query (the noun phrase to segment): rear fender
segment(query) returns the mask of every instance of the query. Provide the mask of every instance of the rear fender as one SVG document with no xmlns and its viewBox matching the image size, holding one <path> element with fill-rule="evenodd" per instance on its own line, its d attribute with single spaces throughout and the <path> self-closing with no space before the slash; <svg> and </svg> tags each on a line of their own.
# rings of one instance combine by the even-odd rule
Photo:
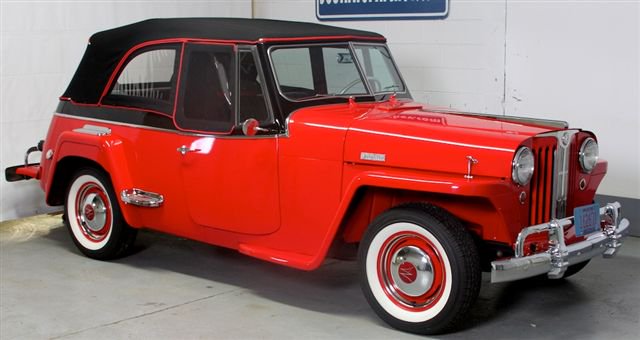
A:
<svg viewBox="0 0 640 340">
<path fill-rule="evenodd" d="M 76 167 L 57 167 L 66 161 L 72 159 L 86 160 L 88 162 L 73 162 L 76 164 L 97 165 L 109 175 L 122 211 L 126 220 L 130 225 L 135 226 L 135 217 L 124 205 L 119 198 L 119 194 L 123 189 L 132 187 L 132 180 L 129 168 L 128 154 L 126 148 L 126 144 L 119 136 L 110 134 L 106 135 L 94 135 L 73 131 L 65 131 L 59 135 L 51 161 L 53 171 L 46 172 L 44 180 L 46 197 L 49 204 L 55 203 L 60 204 L 60 190 L 55 188 L 62 188 L 62 198 L 66 193 L 67 183 L 56 183 L 56 181 L 71 177 L 75 171 L 80 170 Z"/>
</svg>

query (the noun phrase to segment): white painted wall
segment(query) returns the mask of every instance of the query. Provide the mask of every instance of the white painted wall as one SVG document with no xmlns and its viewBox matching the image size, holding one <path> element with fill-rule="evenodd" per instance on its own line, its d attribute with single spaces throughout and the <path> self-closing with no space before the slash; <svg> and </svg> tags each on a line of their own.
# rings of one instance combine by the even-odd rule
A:
<svg viewBox="0 0 640 340">
<path fill-rule="evenodd" d="M 573 126 L 593 131 L 599 136 L 601 156 L 609 161 L 609 172 L 599 190 L 600 194 L 640 199 L 640 193 L 640 27 L 640 1 L 596 1 L 450 0 L 450 16 L 444 20 L 400 21 L 334 21 L 327 24 L 375 31 L 386 35 L 395 58 L 416 100 L 463 110 L 566 120 Z M 313 0 L 254 0 L 254 17 L 316 22 Z"/>
<path fill-rule="evenodd" d="M 609 161 L 609 171 L 598 193 L 640 199 L 640 1 L 598 1 L 542 3 L 531 2 L 515 3 L 509 0 L 507 13 L 506 112 L 509 114 L 558 118 L 569 121 L 571 126 L 584 128 L 593 131 L 598 136 L 601 156 Z"/>
<path fill-rule="evenodd" d="M 98 31 L 154 17 L 217 16 L 251 17 L 251 0 L 135 1 L 10 1 L 0 0 L 0 168 L 21 164 L 25 150 L 45 137 L 50 119 L 60 96 L 66 88 L 83 54 L 90 35 Z M 36 181 L 6 183 L 3 172 L 0 182 L 0 221 L 50 211 L 44 202 L 44 196 Z"/>
<path fill-rule="evenodd" d="M 639 52 L 640 46 L 640 1 L 583 1 L 451 0 L 450 16 L 446 20 L 416 21 L 331 22 L 330 24 L 379 32 L 388 37 L 393 53 L 416 100 L 472 111 L 561 119 L 598 133 L 602 156 L 610 161 L 609 173 L 598 193 L 640 199 L 640 88 Z M 0 0 L 1 47 L 0 52 L 0 169 L 20 163 L 25 150 L 44 136 L 59 95 L 64 91 L 83 53 L 87 39 L 93 32 L 152 17 L 189 16 L 227 16 L 256 17 L 316 22 L 313 0 L 254 0 L 149 2 L 85 1 L 28 2 Z M 0 179 L 0 221 L 46 211 L 43 196 L 35 181 L 8 184 Z"/>
</svg>

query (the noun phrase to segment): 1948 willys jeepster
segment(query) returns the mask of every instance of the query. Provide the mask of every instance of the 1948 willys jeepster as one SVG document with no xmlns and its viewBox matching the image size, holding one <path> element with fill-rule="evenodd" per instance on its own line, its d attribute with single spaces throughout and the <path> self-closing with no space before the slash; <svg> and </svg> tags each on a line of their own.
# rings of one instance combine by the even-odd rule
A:
<svg viewBox="0 0 640 340">
<path fill-rule="evenodd" d="M 483 270 L 490 271 L 492 283 L 543 275 L 558 279 L 578 272 L 595 255 L 613 256 L 627 233 L 629 222 L 621 217 L 618 202 L 599 207 L 594 201 L 595 191 L 606 173 L 607 163 L 598 159 L 598 145 L 592 132 L 567 127 L 566 122 L 454 112 L 413 102 L 381 34 L 308 23 L 226 18 L 150 19 L 93 35 L 80 64 L 53 117 L 46 139 L 28 151 L 24 164 L 6 169 L 6 180 L 39 179 L 49 205 L 64 205 L 65 223 L 76 246 L 88 257 L 104 260 L 127 254 L 139 228 L 148 228 L 236 250 L 253 257 L 304 270 L 315 270 L 327 256 L 357 248 L 363 293 L 376 313 L 392 326 L 405 331 L 428 334 L 449 331 L 463 320 L 477 298 Z M 42 151 L 40 163 L 29 163 L 29 152 Z"/>
</svg>

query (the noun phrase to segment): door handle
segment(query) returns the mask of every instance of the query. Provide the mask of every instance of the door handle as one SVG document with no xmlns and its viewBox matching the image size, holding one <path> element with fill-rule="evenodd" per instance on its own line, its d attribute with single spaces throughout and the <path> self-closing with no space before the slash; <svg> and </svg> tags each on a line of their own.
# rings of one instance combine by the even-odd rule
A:
<svg viewBox="0 0 640 340">
<path fill-rule="evenodd" d="M 180 154 L 185 155 L 190 152 L 198 152 L 202 150 L 200 149 L 192 149 L 186 146 L 187 145 L 183 145 L 179 147 L 178 146 L 177 150 Z"/>
</svg>

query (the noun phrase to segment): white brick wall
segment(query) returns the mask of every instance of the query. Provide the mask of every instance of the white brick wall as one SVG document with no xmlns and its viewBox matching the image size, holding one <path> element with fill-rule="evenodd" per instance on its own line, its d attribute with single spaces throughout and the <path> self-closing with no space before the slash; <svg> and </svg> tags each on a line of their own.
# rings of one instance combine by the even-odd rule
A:
<svg viewBox="0 0 640 340">
<path fill-rule="evenodd" d="M 386 35 L 395 58 L 416 100 L 463 110 L 566 120 L 573 126 L 593 131 L 599 136 L 602 157 L 610 162 L 608 174 L 598 193 L 640 199 L 640 71 L 638 66 L 640 59 L 640 1 L 590 1 L 450 0 L 450 16 L 444 20 L 374 21 L 335 21 L 326 23 L 339 26 L 375 31 Z M 254 0 L 254 17 L 316 22 L 313 0 Z"/>
<path fill-rule="evenodd" d="M 224 16 L 251 17 L 251 0 L 230 0 L 192 1 L 186 0 L 172 2 L 134 1 L 76 1 L 0 2 L 0 168 L 4 171 L 5 167 L 22 163 L 25 150 L 45 137 L 49 122 L 58 100 L 73 75 L 91 34 L 98 31 L 154 17 L 203 16 Z M 3 174 L 0 183 L 0 221 L 52 210 L 45 205 L 43 195 L 36 181 L 6 182 Z"/>
</svg>

